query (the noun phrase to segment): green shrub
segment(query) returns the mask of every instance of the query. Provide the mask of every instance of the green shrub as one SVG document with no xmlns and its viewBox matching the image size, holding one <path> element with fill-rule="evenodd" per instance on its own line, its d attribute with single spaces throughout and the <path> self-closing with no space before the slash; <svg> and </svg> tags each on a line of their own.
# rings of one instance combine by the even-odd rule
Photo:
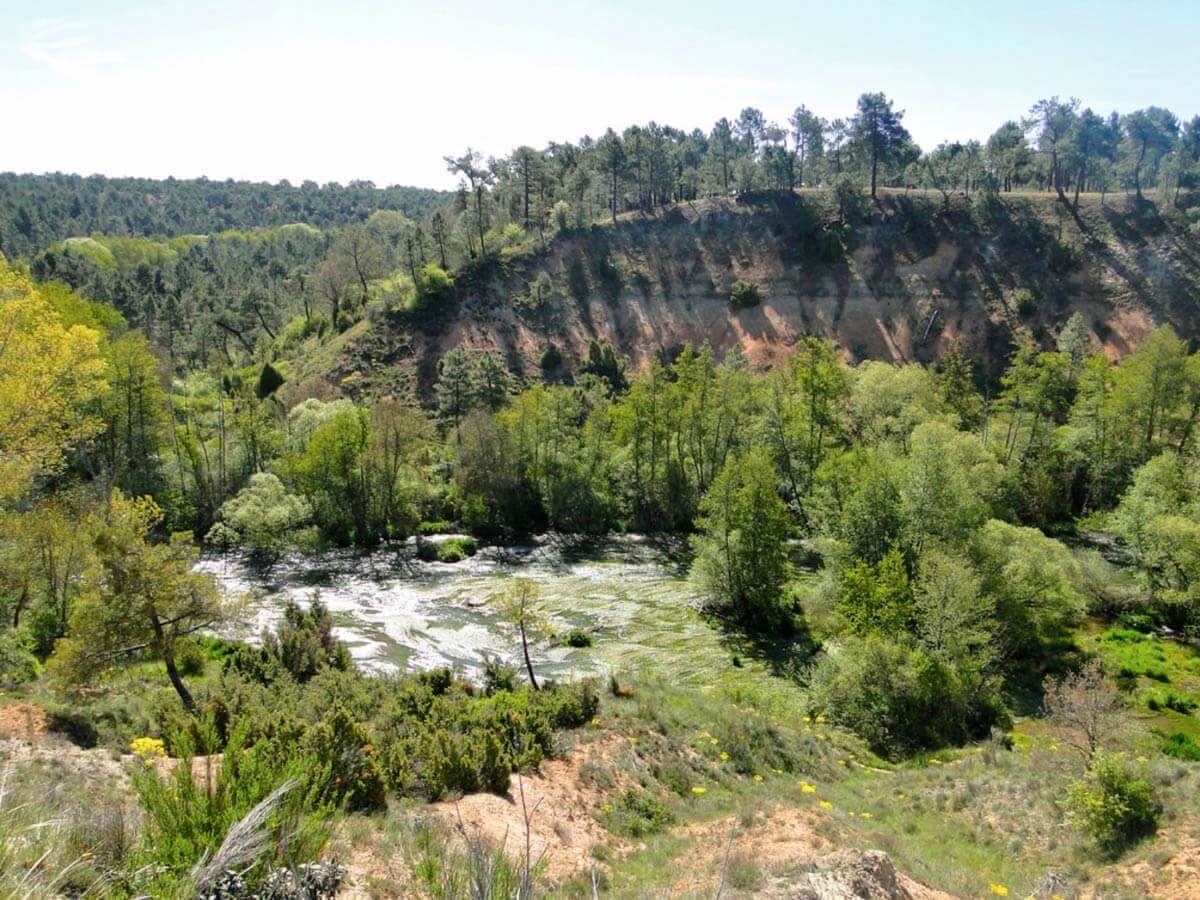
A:
<svg viewBox="0 0 1200 900">
<path fill-rule="evenodd" d="M 470 537 L 451 537 L 438 542 L 428 541 L 419 541 L 417 545 L 417 557 L 423 561 L 430 562 L 457 563 L 474 556 L 478 549 L 478 545 L 475 539 Z"/>
<path fill-rule="evenodd" d="M 618 795 L 614 802 L 602 809 L 601 821 L 611 831 L 624 837 L 638 839 L 661 833 L 677 822 L 677 816 L 659 799 L 647 791 L 635 788 L 629 788 Z"/>
<path fill-rule="evenodd" d="M 241 849 L 253 848 L 249 856 L 238 863 L 246 883 L 253 886 L 270 870 L 279 866 L 294 866 L 315 858 L 328 839 L 330 810 L 317 802 L 314 792 L 305 788 L 304 775 L 311 770 L 310 761 L 299 755 L 281 756 L 273 746 L 261 745 L 246 749 L 243 730 L 232 737 L 221 760 L 194 766 L 190 750 L 166 775 L 147 764 L 134 773 L 133 784 L 144 813 L 138 853 L 141 864 L 156 872 L 156 886 L 148 893 L 164 897 L 173 878 L 189 874 L 196 865 L 211 860 L 233 826 L 243 820 L 255 807 L 271 798 L 266 807 L 268 814 L 258 829 L 242 836 Z"/>
<path fill-rule="evenodd" d="M 751 308 L 760 304 L 762 297 L 761 290 L 757 284 L 750 281 L 739 279 L 732 284 L 729 293 L 729 305 L 736 310 Z"/>
<path fill-rule="evenodd" d="M 408 307 L 411 312 L 422 312 L 436 310 L 444 306 L 453 298 L 454 282 L 452 277 L 437 265 L 428 264 L 420 270 L 414 293 L 409 302 Z"/>
<path fill-rule="evenodd" d="M 1093 763 L 1084 778 L 1072 785 L 1068 792 L 1066 803 L 1069 817 L 1105 855 L 1114 856 L 1127 846 L 1154 832 L 1162 811 L 1150 782 L 1136 775 L 1123 754 L 1100 755 Z"/>
<path fill-rule="evenodd" d="M 260 647 L 244 646 L 225 660 L 226 671 L 236 672 L 264 684 L 270 684 L 286 674 L 302 685 L 326 669 L 348 671 L 353 665 L 347 646 L 333 636 L 333 619 L 320 599 L 314 599 L 306 610 L 289 600 L 283 611 L 283 617 L 274 631 L 264 631 Z"/>
<path fill-rule="evenodd" d="M 1193 761 L 1200 761 L 1200 748 L 1190 736 L 1184 732 L 1176 731 L 1168 737 L 1163 738 L 1161 749 L 1164 754 L 1179 759 Z"/>
<path fill-rule="evenodd" d="M 592 635 L 588 631 L 581 629 L 572 629 L 566 635 L 564 639 L 565 645 L 574 648 L 582 648 L 591 647 L 594 642 Z"/>
<path fill-rule="evenodd" d="M 99 741 L 99 732 L 95 725 L 86 714 L 80 711 L 63 707 L 52 706 L 47 708 L 47 727 L 49 731 L 64 735 L 77 746 L 87 749 L 95 747 Z"/>
<path fill-rule="evenodd" d="M 0 684 L 19 684 L 35 680 L 40 672 L 40 666 L 37 659 L 19 635 L 11 631 L 0 632 Z"/>
<path fill-rule="evenodd" d="M 306 778 L 322 800 L 332 806 L 343 806 L 352 811 L 368 812 L 382 809 L 386 804 L 384 777 L 376 760 L 373 747 L 364 728 L 341 705 L 337 705 L 314 727 L 305 734 L 302 746 L 311 760 Z"/>
</svg>

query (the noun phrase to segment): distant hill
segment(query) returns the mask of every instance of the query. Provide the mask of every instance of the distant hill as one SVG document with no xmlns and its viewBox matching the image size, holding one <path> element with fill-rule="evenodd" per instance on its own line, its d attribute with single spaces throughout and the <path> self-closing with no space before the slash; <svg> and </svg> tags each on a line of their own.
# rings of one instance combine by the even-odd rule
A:
<svg viewBox="0 0 1200 900">
<path fill-rule="evenodd" d="M 307 181 L 298 186 L 227 180 L 116 178 L 59 174 L 40 175 L 0 173 L 0 251 L 10 258 L 26 258 L 64 238 L 101 233 L 112 236 L 149 236 L 172 237 L 187 234 L 214 234 L 230 229 L 245 230 L 302 222 L 323 229 L 365 219 L 371 212 L 381 209 L 400 211 L 411 218 L 419 218 L 450 198 L 450 192 L 403 186 L 378 188 L 369 182 L 319 185 Z"/>
</svg>

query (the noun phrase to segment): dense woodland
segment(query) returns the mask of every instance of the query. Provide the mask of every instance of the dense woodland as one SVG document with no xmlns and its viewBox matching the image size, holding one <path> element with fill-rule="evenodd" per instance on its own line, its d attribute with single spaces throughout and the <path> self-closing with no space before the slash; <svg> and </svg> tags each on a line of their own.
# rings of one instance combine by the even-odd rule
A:
<svg viewBox="0 0 1200 900">
<path fill-rule="evenodd" d="M 321 605 L 295 610 L 256 647 L 203 637 L 235 611 L 193 567 L 199 549 L 246 552 L 266 566 L 284 554 L 399 541 L 448 529 L 497 542 L 536 533 L 654 532 L 686 538 L 685 565 L 716 626 L 782 645 L 810 710 L 891 763 L 1005 732 L 1017 708 L 1046 689 L 1046 711 L 1074 729 L 1095 667 L 1080 668 L 1073 637 L 1088 619 L 1200 641 L 1199 352 L 1165 325 L 1121 361 L 1099 352 L 1079 316 L 1060 329 L 1053 351 L 1020 343 L 998 382 L 984 386 L 960 344 L 933 366 L 843 362 L 836 347 L 809 337 L 785 365 L 754 372 L 741 355 L 692 346 L 640 372 L 600 343 L 582 360 L 543 359 L 546 370 L 571 368 L 571 379 L 516 379 L 498 357 L 453 349 L 440 360 L 432 399 L 288 391 L 295 359 L 325 348 L 374 307 L 398 311 L 412 327 L 449 304 L 456 283 L 496 253 L 621 214 L 713 194 L 803 188 L 859 200 L 885 188 L 978 194 L 1048 190 L 1070 205 L 1084 192 L 1124 191 L 1171 206 L 1200 179 L 1200 126 L 1155 108 L 1109 117 L 1051 98 L 983 143 L 947 144 L 925 153 L 914 146 L 890 100 L 867 93 L 852 116 L 827 123 L 801 107 L 784 127 L 749 109 L 705 134 L 650 125 L 483 162 L 472 152 L 446 160 L 464 186 L 452 200 L 409 189 L 268 186 L 16 176 L 0 178 L 0 240 L 9 253 L 0 280 L 0 682 L 46 684 L 69 698 L 123 670 L 163 682 L 153 706 L 105 728 L 150 730 L 176 755 L 225 750 L 221 803 L 197 808 L 194 787 L 143 774 L 136 789 L 149 815 L 143 856 L 112 860 L 115 893 L 188 893 L 228 827 L 288 779 L 303 859 L 314 858 L 337 810 L 377 810 L 391 797 L 436 798 L 455 791 L 496 790 L 553 751 L 552 731 L 590 721 L 599 702 L 593 685 L 539 686 L 528 652 L 537 617 L 534 590 L 518 579 L 502 610 L 524 643 L 529 687 L 491 663 L 485 689 L 442 673 L 385 680 L 356 671 Z M 1161 811 L 1150 784 L 1104 738 L 1091 741 L 1072 791 L 1072 817 L 1105 857 L 1152 831 Z M 288 860 L 279 840 L 246 876 L 258 880 Z M 196 830 L 178 843 L 156 838 L 184 813 Z M 1200 750 L 1185 733 L 1161 745 L 1183 758 Z M 784 753 L 772 764 L 792 775 L 801 761 Z M 1109 553 L 1077 550 L 1100 533 Z"/>
</svg>

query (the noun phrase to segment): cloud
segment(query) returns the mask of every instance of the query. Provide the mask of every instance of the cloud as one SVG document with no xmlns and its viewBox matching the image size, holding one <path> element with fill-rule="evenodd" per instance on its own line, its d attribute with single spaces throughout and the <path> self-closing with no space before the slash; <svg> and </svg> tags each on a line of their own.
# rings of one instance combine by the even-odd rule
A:
<svg viewBox="0 0 1200 900">
<path fill-rule="evenodd" d="M 96 47 L 86 28 L 82 23 L 61 19 L 41 19 L 28 25 L 22 35 L 22 51 L 26 57 L 45 65 L 58 75 L 71 78 L 91 74 L 101 68 L 122 62 L 123 58 L 119 53 Z"/>
</svg>

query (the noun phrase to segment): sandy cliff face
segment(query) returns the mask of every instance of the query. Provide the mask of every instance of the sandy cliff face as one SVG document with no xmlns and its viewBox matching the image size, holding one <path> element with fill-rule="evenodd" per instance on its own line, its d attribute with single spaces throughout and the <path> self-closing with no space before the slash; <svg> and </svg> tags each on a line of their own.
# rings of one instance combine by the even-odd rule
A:
<svg viewBox="0 0 1200 900">
<path fill-rule="evenodd" d="M 1190 232 L 1187 212 L 1134 207 L 1124 198 L 1086 198 L 1078 212 L 1048 197 L 1006 197 L 989 209 L 956 197 L 947 207 L 939 197 L 896 194 L 844 216 L 824 194 L 796 194 L 700 202 L 559 236 L 542 249 L 513 254 L 458 275 L 456 309 L 425 320 L 381 322 L 348 348 L 336 377 L 356 373 L 354 381 L 369 388 L 378 367 L 409 366 L 427 391 L 439 356 L 456 345 L 501 353 L 515 373 L 534 377 L 546 346 L 558 347 L 570 368 L 594 340 L 610 343 L 640 368 L 653 358 L 668 358 L 686 343 L 710 343 L 721 352 L 738 345 L 753 364 L 766 366 L 788 355 L 800 337 L 813 334 L 837 341 L 848 359 L 936 360 L 950 341 L 961 338 L 991 374 L 997 373 L 1023 334 L 1051 347 L 1058 329 L 1077 311 L 1106 352 L 1120 357 L 1159 323 L 1169 322 L 1186 336 L 1200 336 L 1200 236 Z M 752 309 L 733 310 L 728 301 L 730 287 L 738 278 L 758 284 L 764 300 Z"/>
</svg>

